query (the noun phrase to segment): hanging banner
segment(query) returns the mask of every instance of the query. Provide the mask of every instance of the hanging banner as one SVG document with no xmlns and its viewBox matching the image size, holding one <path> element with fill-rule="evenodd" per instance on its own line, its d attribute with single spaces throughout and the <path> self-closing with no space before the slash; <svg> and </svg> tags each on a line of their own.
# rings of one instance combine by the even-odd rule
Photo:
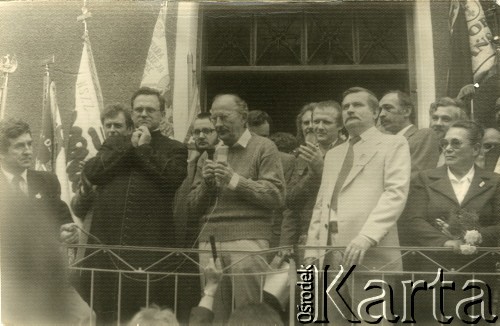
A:
<svg viewBox="0 0 500 326">
<path fill-rule="evenodd" d="M 478 0 L 467 0 L 463 6 L 468 29 L 470 50 L 472 58 L 472 69 L 474 82 L 480 83 L 495 73 L 496 59 L 496 54 L 495 49 L 491 42 L 493 37 L 490 29 L 488 26 L 482 6 Z"/>
<path fill-rule="evenodd" d="M 75 109 L 73 113 L 73 120 L 68 143 L 68 162 L 67 171 L 73 193 L 77 188 L 83 163 L 88 159 L 95 156 L 101 145 L 104 140 L 104 133 L 100 119 L 100 115 L 103 108 L 102 94 L 96 70 L 90 43 L 87 36 L 84 41 L 82 55 L 76 84 L 75 95 Z"/>
<path fill-rule="evenodd" d="M 172 109 L 171 105 L 172 101 L 171 97 L 170 76 L 168 64 L 168 55 L 166 37 L 167 1 L 161 7 L 155 26 L 149 50 L 140 87 L 148 87 L 159 90 L 166 100 L 165 116 L 162 122 L 161 129 L 166 136 L 173 137 L 172 114 Z"/>
</svg>

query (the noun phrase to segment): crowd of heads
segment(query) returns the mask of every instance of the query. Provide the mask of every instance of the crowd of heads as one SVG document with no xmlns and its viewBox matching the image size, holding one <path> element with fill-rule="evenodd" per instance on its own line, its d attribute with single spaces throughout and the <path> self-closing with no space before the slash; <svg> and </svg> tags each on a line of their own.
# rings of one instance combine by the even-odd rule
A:
<svg viewBox="0 0 500 326">
<path fill-rule="evenodd" d="M 253 134 L 270 138 L 281 152 L 292 153 L 301 145 L 312 144 L 327 151 L 337 139 L 358 136 L 370 128 L 376 127 L 385 133 L 396 134 L 415 122 L 415 108 L 410 96 L 399 90 L 388 91 L 378 100 L 373 91 L 360 87 L 351 87 L 344 92 L 341 103 L 332 100 L 309 103 L 302 107 L 296 117 L 296 135 L 281 131 L 273 132 L 273 122 L 269 114 L 261 110 L 249 110 L 247 103 L 236 94 L 222 94 L 215 96 L 209 111 L 200 113 L 195 117 L 191 127 L 191 135 L 196 149 L 200 152 L 212 150 L 220 141 L 229 146 L 234 145 L 248 128 Z M 500 144 L 500 131 L 492 128 L 484 131 L 481 125 L 468 119 L 464 104 L 461 100 L 443 96 L 430 105 L 429 116 L 430 126 L 439 140 L 439 146 L 450 169 L 468 167 L 480 154 L 488 151 Z M 130 110 L 119 104 L 108 105 L 101 115 L 102 126 L 106 137 L 130 137 L 137 128 L 146 127 L 151 131 L 157 130 L 165 114 L 165 100 L 159 92 L 144 86 L 132 95 Z M 28 124 L 18 119 L 7 119 L 0 122 L 0 155 L 2 166 L 8 167 L 29 168 L 32 162 L 33 149 L 31 132 Z M 283 323 L 276 311 L 261 303 L 247 305 L 241 309 L 236 310 L 229 321 L 229 325 L 255 323 L 282 325 Z M 179 325 L 171 310 L 163 310 L 154 305 L 143 309 L 130 321 L 130 325 Z"/>
</svg>

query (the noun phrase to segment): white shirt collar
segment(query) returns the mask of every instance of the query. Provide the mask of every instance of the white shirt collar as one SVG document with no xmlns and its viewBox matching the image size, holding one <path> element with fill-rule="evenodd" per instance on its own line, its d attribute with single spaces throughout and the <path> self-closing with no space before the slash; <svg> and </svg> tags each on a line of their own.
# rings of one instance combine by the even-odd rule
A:
<svg viewBox="0 0 500 326">
<path fill-rule="evenodd" d="M 15 175 L 5 170 L 2 165 L 1 170 L 2 172 L 7 179 L 8 182 L 11 183 Z M 26 169 L 19 175 L 23 178 L 24 182 L 27 182 L 27 169 Z"/>
<path fill-rule="evenodd" d="M 243 133 L 238 140 L 232 147 L 238 145 L 244 148 L 246 148 L 252 136 L 251 133 L 247 127 Z"/>
<path fill-rule="evenodd" d="M 448 166 L 447 168 L 448 176 L 450 180 L 459 183 L 464 182 L 465 180 L 470 183 L 471 183 L 474 176 L 475 170 L 474 164 L 466 175 L 461 179 L 459 181 L 458 179 L 451 171 Z"/>
<path fill-rule="evenodd" d="M 400 135 L 403 136 L 407 131 L 409 129 L 413 126 L 413 124 L 409 124 L 409 125 L 402 129 L 398 132 L 397 131 L 396 135 Z"/>
<path fill-rule="evenodd" d="M 371 138 L 378 132 L 379 132 L 377 128 L 374 126 L 372 127 L 371 127 L 365 131 L 360 135 L 361 140 L 365 141 Z"/>
</svg>

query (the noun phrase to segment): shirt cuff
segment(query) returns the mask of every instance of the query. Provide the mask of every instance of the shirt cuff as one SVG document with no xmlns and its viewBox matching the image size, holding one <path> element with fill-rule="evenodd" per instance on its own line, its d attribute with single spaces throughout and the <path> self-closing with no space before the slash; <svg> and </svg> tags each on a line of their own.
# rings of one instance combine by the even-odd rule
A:
<svg viewBox="0 0 500 326">
<path fill-rule="evenodd" d="M 240 177 L 237 173 L 233 173 L 233 175 L 228 185 L 228 188 L 232 190 L 235 190 L 239 182 Z"/>
<path fill-rule="evenodd" d="M 361 236 L 370 242 L 372 246 L 374 246 L 378 243 L 375 240 L 365 235 L 361 234 Z"/>
</svg>

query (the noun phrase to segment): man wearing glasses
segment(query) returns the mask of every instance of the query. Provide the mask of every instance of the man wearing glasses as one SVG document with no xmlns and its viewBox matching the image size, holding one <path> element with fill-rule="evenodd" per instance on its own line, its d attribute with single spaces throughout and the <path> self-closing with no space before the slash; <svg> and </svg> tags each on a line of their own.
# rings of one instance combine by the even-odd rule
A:
<svg viewBox="0 0 500 326">
<path fill-rule="evenodd" d="M 285 182 L 278 150 L 274 143 L 268 139 L 252 133 L 247 129 L 248 106 L 241 98 L 233 94 L 223 94 L 215 97 L 210 111 L 212 121 L 219 137 L 225 146 L 216 148 L 216 160 L 209 159 L 207 154 L 203 154 L 199 160 L 197 173 L 195 179 L 195 186 L 189 195 L 190 208 L 202 215 L 200 228 L 199 249 L 210 250 L 210 236 L 214 236 L 217 250 L 231 250 L 240 252 L 219 254 L 222 265 L 229 273 L 240 274 L 256 273 L 253 275 L 226 277 L 222 279 L 221 285 L 215 295 L 208 294 L 214 301 L 215 322 L 219 323 L 229 317 L 234 297 L 234 307 L 238 308 L 252 302 L 260 302 L 261 274 L 267 270 L 266 258 L 259 255 L 251 256 L 240 251 L 258 251 L 268 249 L 271 236 L 271 224 L 274 210 L 281 208 L 284 202 Z M 212 253 L 200 254 L 200 266 L 207 266 Z M 226 159 L 221 159 L 222 148 L 227 148 Z"/>
<path fill-rule="evenodd" d="M 190 213 L 186 203 L 186 199 L 193 185 L 198 161 L 200 157 L 203 153 L 207 152 L 208 158 L 213 159 L 215 147 L 219 141 L 217 135 L 215 128 L 210 119 L 210 113 L 206 112 L 198 114 L 192 125 L 192 138 L 194 142 L 194 148 L 190 149 L 187 168 L 187 176 L 176 193 L 174 209 L 174 218 L 176 225 L 176 235 L 179 246 L 190 248 L 194 245 L 197 237 L 199 215 Z"/>
<path fill-rule="evenodd" d="M 428 260 L 417 265 L 427 271 L 435 271 L 438 265 L 442 265 L 445 270 L 459 270 L 463 272 L 494 272 L 494 260 L 488 257 L 479 258 L 479 254 L 465 251 L 465 234 L 469 231 L 476 230 L 480 235 L 476 245 L 483 247 L 497 247 L 500 233 L 499 219 L 500 205 L 500 176 L 490 171 L 486 171 L 475 165 L 475 160 L 481 151 L 481 142 L 484 133 L 482 127 L 473 121 L 457 121 L 450 126 L 444 138 L 439 142 L 445 158 L 445 166 L 420 172 L 411 184 L 409 199 L 404 214 L 406 221 L 405 227 L 413 233 L 412 244 L 417 246 L 446 247 L 452 248 L 455 253 L 447 252 L 427 253 L 437 264 L 433 264 Z M 457 301 L 461 298 L 459 290 L 453 294 L 449 293 L 445 302 L 444 314 L 453 316 Z M 461 289 L 464 281 L 450 277 L 455 283 L 455 289 Z M 490 287 L 496 282 L 490 282 L 483 276 L 477 277 L 486 282 Z M 467 267 L 461 268 L 474 259 L 479 259 Z"/>
<path fill-rule="evenodd" d="M 174 226 L 172 212 L 175 192 L 185 178 L 187 169 L 187 150 L 183 144 L 162 135 L 159 129 L 160 123 L 164 115 L 165 101 L 158 91 L 144 87 L 135 92 L 131 100 L 131 114 L 135 129 L 131 135 L 112 135 L 107 138 L 94 158 L 86 163 L 83 172 L 91 184 L 100 186 L 94 208 L 90 242 L 96 244 L 130 246 L 165 247 L 176 247 Z M 98 320 L 106 324 L 117 320 L 118 303 L 118 277 L 112 273 L 96 273 L 96 280 L 94 289 L 95 307 Z M 121 321 L 127 320 L 148 302 L 146 297 L 148 288 L 145 279 L 136 274 L 131 276 L 123 274 L 121 285 Z M 172 306 L 172 296 L 168 284 L 163 280 L 149 284 L 149 303 Z M 121 251 L 119 255 L 136 268 L 145 268 L 159 259 L 158 255 L 145 252 L 136 253 Z M 130 269 L 111 255 L 96 255 L 96 267 L 116 269 Z M 88 254 L 93 253 L 87 249 Z"/>
</svg>

